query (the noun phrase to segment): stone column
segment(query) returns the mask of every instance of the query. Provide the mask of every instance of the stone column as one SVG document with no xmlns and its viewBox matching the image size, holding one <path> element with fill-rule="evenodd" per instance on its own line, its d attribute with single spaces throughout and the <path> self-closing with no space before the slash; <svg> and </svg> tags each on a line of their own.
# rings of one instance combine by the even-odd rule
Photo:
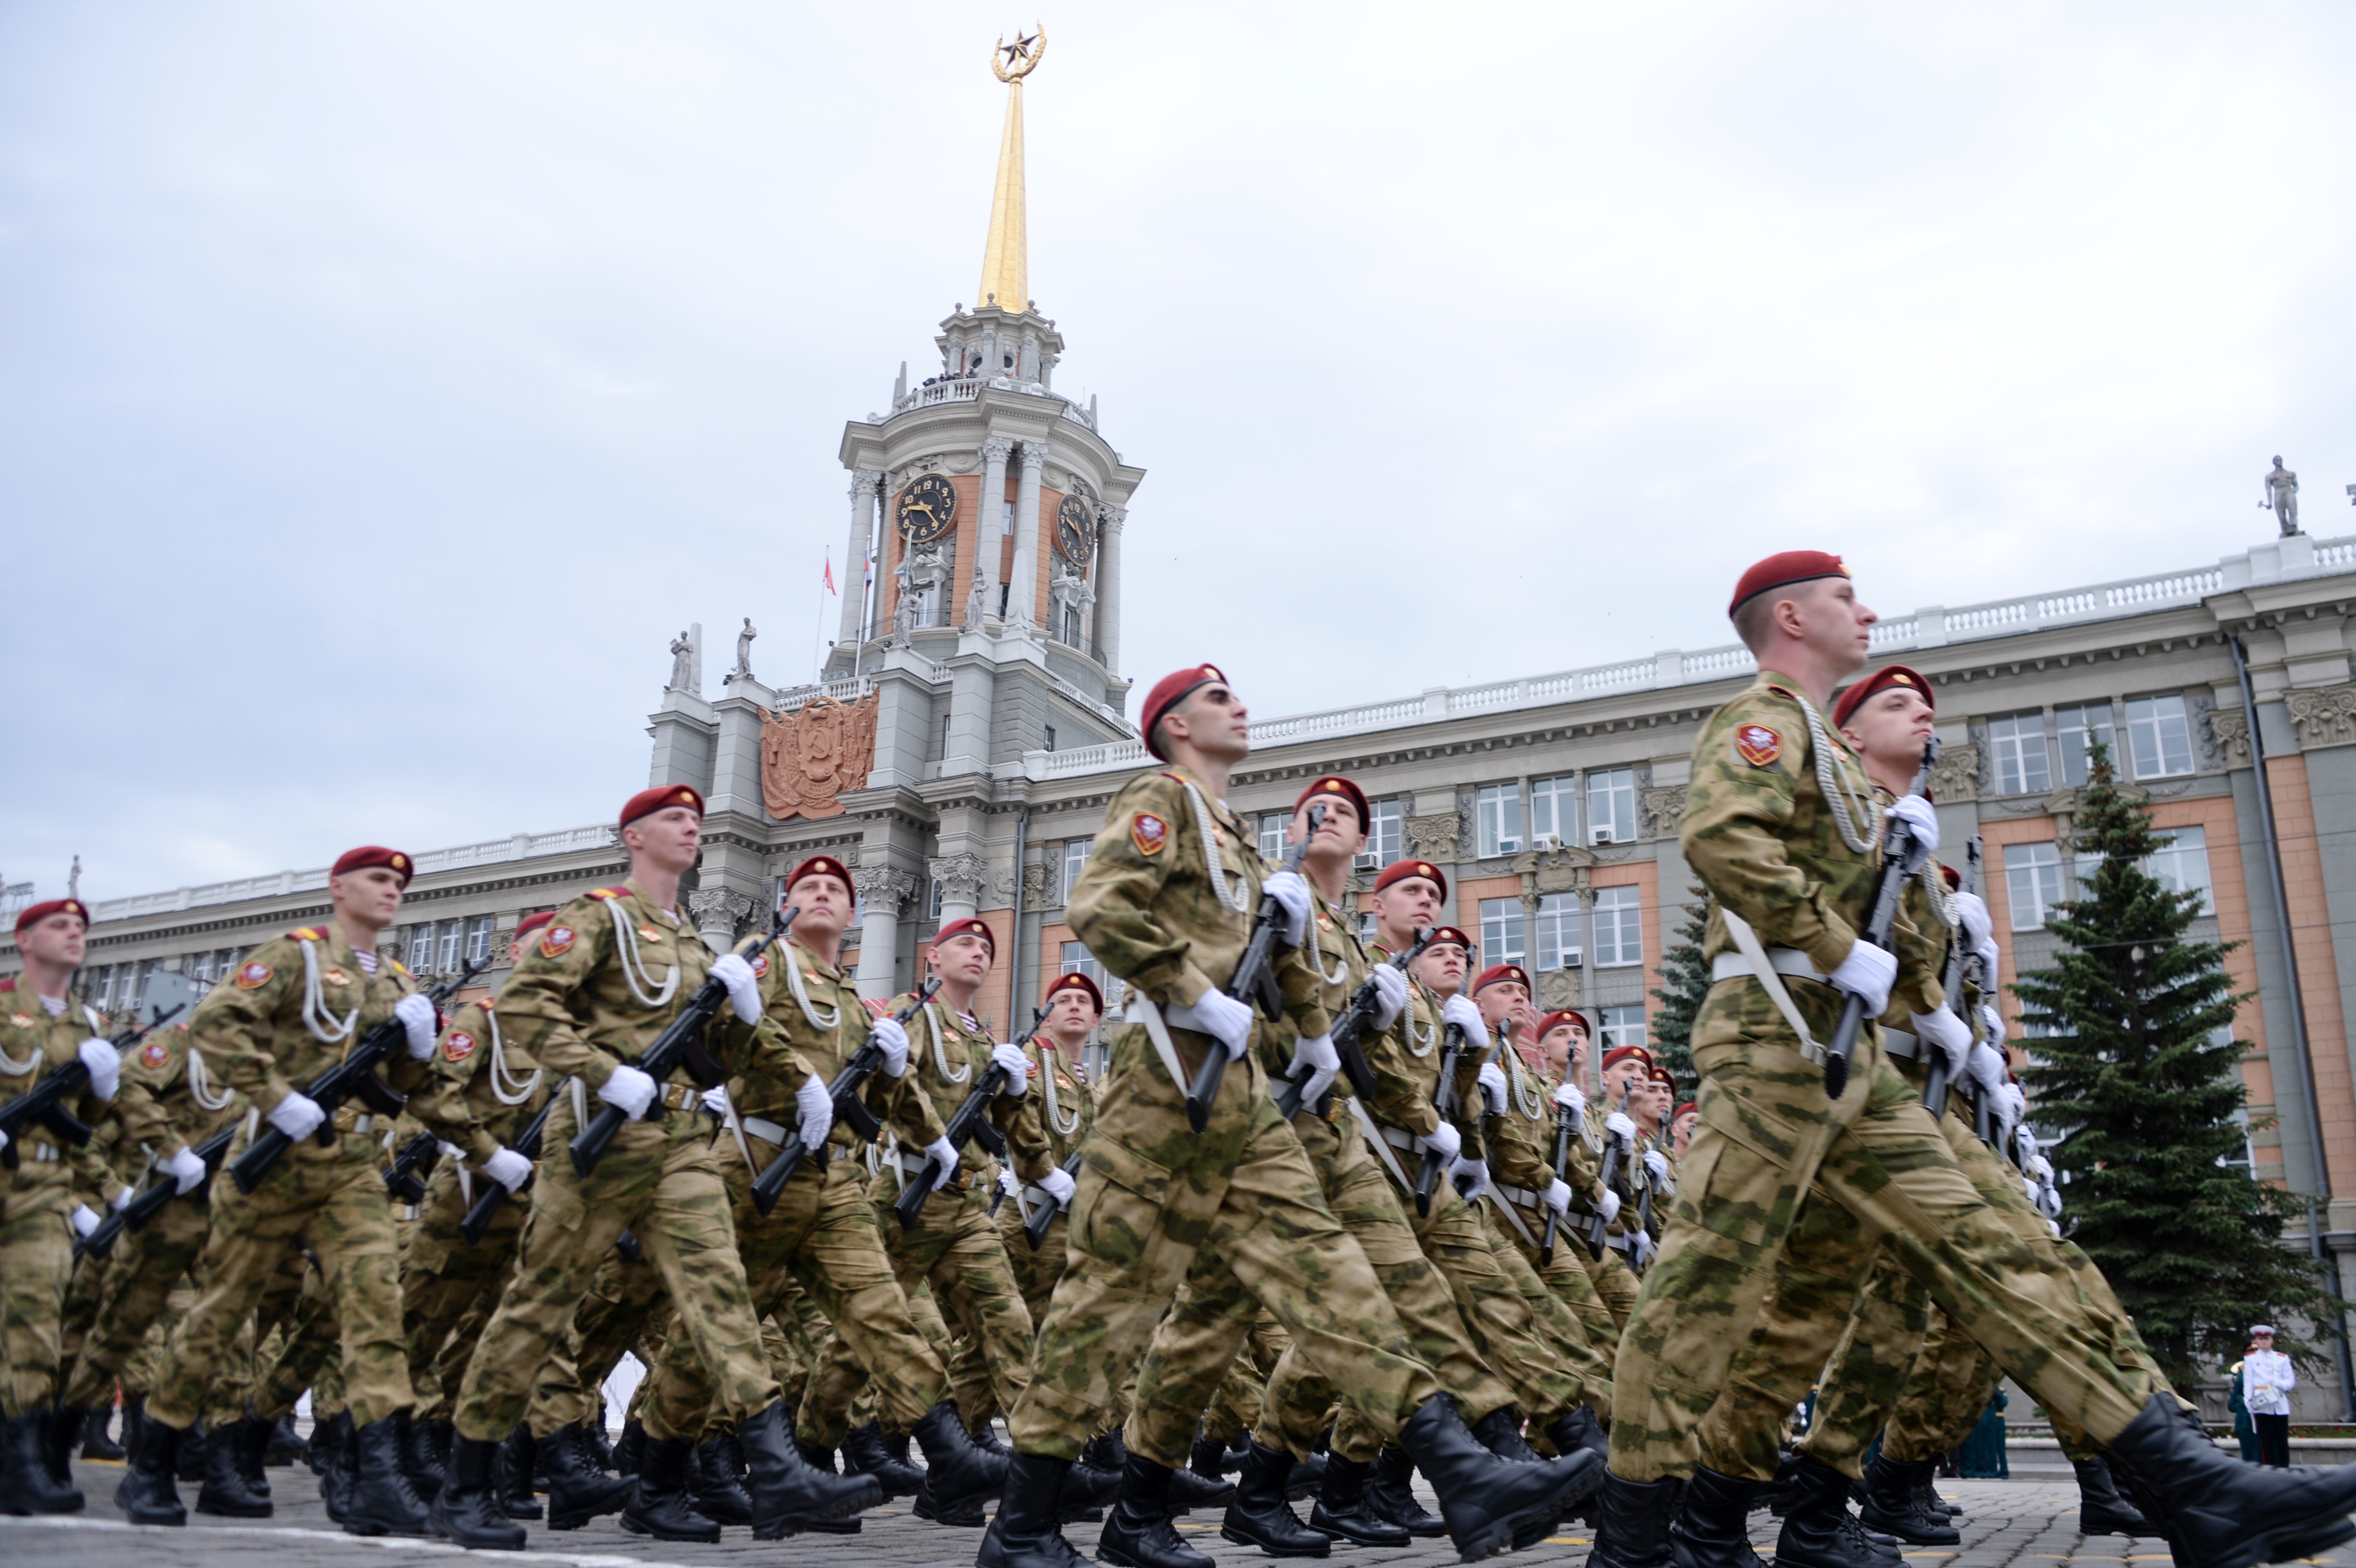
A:
<svg viewBox="0 0 2356 1568">
<path fill-rule="evenodd" d="M 851 509 L 848 551 L 841 579 L 843 603 L 840 642 L 855 647 L 865 631 L 866 595 L 855 586 L 865 581 L 864 560 L 869 546 L 875 495 L 884 477 L 880 472 L 862 469 L 854 471 L 850 487 Z"/>
<path fill-rule="evenodd" d="M 1048 453 L 1044 441 L 1027 441 L 1023 443 L 1017 498 L 1014 507 L 1014 547 L 1012 584 L 1007 618 L 1011 624 L 1027 629 L 1038 621 L 1034 587 L 1036 574 L 1042 473 Z"/>
<path fill-rule="evenodd" d="M 996 613 L 994 571 L 1000 549 L 1006 464 L 1015 443 L 1009 438 L 995 436 L 985 439 L 980 449 L 984 461 L 981 504 L 975 526 L 971 583 L 967 610 L 966 631 L 980 632 L 984 617 Z"/>
<path fill-rule="evenodd" d="M 1120 540 L 1125 519 L 1125 508 L 1101 504 L 1097 509 L 1100 530 L 1094 584 L 1096 598 L 1093 639 L 1101 648 L 1108 673 L 1119 674 Z"/>
<path fill-rule="evenodd" d="M 716 953 L 727 951 L 735 942 L 739 926 L 756 906 L 758 901 L 747 894 L 723 885 L 693 892 L 688 899 L 689 912 L 703 942 Z"/>
<path fill-rule="evenodd" d="M 900 911 L 916 889 L 916 880 L 912 873 L 887 866 L 862 867 L 853 872 L 854 888 L 861 901 L 862 939 L 856 979 L 861 997 L 867 999 L 883 999 L 895 994 L 897 931 Z"/>
<path fill-rule="evenodd" d="M 975 915 L 987 873 L 982 857 L 970 851 L 929 859 L 926 868 L 929 878 L 941 888 L 942 901 L 940 918 L 943 923 Z"/>
</svg>

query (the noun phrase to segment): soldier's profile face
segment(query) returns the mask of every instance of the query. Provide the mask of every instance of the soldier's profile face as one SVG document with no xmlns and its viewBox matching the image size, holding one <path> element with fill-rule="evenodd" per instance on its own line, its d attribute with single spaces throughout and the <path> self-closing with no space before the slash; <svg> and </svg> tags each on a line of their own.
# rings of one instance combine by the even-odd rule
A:
<svg viewBox="0 0 2356 1568">
<path fill-rule="evenodd" d="M 1188 744 L 1213 761 L 1234 762 L 1249 753 L 1248 712 L 1241 699 L 1225 683 L 1213 681 L 1196 689 L 1163 717 L 1162 723 L 1164 738 Z"/>
<path fill-rule="evenodd" d="M 1475 998 L 1483 1017 L 1493 1032 L 1502 1022 L 1520 1019 L 1527 1003 L 1526 990 L 1516 981 L 1497 981 L 1483 987 Z"/>
<path fill-rule="evenodd" d="M 1298 806 L 1287 828 L 1286 840 L 1290 845 L 1301 843 L 1307 831 L 1309 814 L 1313 807 L 1322 806 L 1325 809 L 1318 829 L 1319 847 L 1354 855 L 1364 846 L 1365 834 L 1354 805 L 1344 798 L 1331 795 L 1320 795 Z"/>
<path fill-rule="evenodd" d="M 402 901 L 402 880 L 399 874 L 384 867 L 368 867 L 329 876 L 330 901 L 338 914 L 378 929 L 392 923 Z"/>
<path fill-rule="evenodd" d="M 993 956 L 991 945 L 973 933 L 961 933 L 934 945 L 930 955 L 933 971 L 947 980 L 969 984 L 978 982 L 989 973 Z"/>
<path fill-rule="evenodd" d="M 682 872 L 693 865 L 700 849 L 701 814 L 687 805 L 671 805 L 640 817 L 621 831 L 624 845 L 635 855 L 645 855 L 655 868 L 673 872 Z"/>
<path fill-rule="evenodd" d="M 1602 1076 L 1606 1094 L 1615 1106 L 1623 1093 L 1628 1093 L 1632 1107 L 1636 1102 L 1636 1095 L 1629 1091 L 1632 1082 L 1644 1078 L 1647 1070 L 1641 1061 L 1631 1059 L 1615 1063 L 1605 1071 Z"/>
<path fill-rule="evenodd" d="M 1672 1128 L 1672 1138 L 1675 1153 L 1680 1159 L 1686 1155 L 1697 1123 L 1697 1113 L 1689 1112 L 1676 1119 Z"/>
<path fill-rule="evenodd" d="M 68 911 L 56 912 L 25 928 L 16 938 L 19 951 L 28 957 L 51 965 L 78 967 L 83 963 L 86 948 L 86 927 L 81 916 Z"/>
<path fill-rule="evenodd" d="M 1934 710 L 1915 688 L 1892 685 L 1878 692 L 1858 706 L 1843 727 L 1844 736 L 1869 760 L 1911 770 L 1918 763 L 1933 726 Z"/>
<path fill-rule="evenodd" d="M 1799 638 L 1811 652 L 1847 670 L 1862 667 L 1869 656 L 1869 632 L 1879 616 L 1861 603 L 1849 579 L 1831 576 L 1803 584 L 1789 600 L 1795 609 Z"/>
<path fill-rule="evenodd" d="M 1456 994 L 1461 988 L 1467 970 L 1467 956 L 1463 949 L 1451 943 L 1430 946 L 1414 966 L 1417 976 L 1444 997 Z"/>
</svg>

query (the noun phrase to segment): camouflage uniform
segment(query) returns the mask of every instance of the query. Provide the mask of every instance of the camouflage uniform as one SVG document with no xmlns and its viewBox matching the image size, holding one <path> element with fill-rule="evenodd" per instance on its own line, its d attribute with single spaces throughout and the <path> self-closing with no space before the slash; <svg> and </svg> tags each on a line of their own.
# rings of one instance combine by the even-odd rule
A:
<svg viewBox="0 0 2356 1568">
<path fill-rule="evenodd" d="M 705 981 L 713 956 L 676 912 L 658 909 L 634 881 L 589 893 L 561 909 L 511 973 L 500 996 L 501 1026 L 515 1047 L 550 1072 L 577 1080 L 552 1112 L 514 1275 L 468 1368 L 455 1415 L 459 1435 L 479 1443 L 501 1440 L 523 1413 L 543 1363 L 568 1328 L 588 1282 L 625 1229 L 632 1230 L 681 1315 L 681 1341 L 693 1345 L 732 1420 L 745 1421 L 778 1401 L 780 1391 L 759 1353 L 757 1322 L 738 1254 L 727 1193 L 695 1089 L 684 1078 L 663 1085 L 644 1119 L 626 1122 L 594 1170 L 581 1177 L 562 1150 L 591 1111 L 591 1092 L 652 1044 Z M 798 1085 L 809 1069 L 765 1023 L 753 1030 L 725 1012 L 704 1029 L 705 1048 L 724 1066 Z"/>
<path fill-rule="evenodd" d="M 48 1127 L 37 1124 L 26 1128 L 7 1150 L 19 1160 L 16 1169 L 0 1174 L 0 1413 L 15 1418 L 48 1407 L 56 1399 L 62 1356 L 62 1317 L 71 1264 L 71 1211 L 80 1205 L 101 1212 L 122 1184 L 111 1175 L 97 1147 L 61 1142 Z M 0 994 L 0 1104 L 30 1091 L 41 1078 L 75 1061 L 82 1041 L 104 1033 L 104 1020 L 92 1009 L 69 1002 L 54 1019 L 28 987 Z M 102 1121 L 108 1106 L 87 1091 L 68 1102 L 64 1108 L 88 1124 Z"/>
<path fill-rule="evenodd" d="M 299 1238 L 317 1259 L 340 1336 L 342 1371 L 354 1424 L 364 1426 L 407 1410 L 412 1397 L 400 1340 L 399 1277 L 395 1239 L 374 1132 L 378 1120 L 355 1097 L 324 1124 L 337 1135 L 329 1147 L 310 1137 L 287 1147 L 249 1195 L 224 1179 L 211 1184 L 212 1227 L 198 1269 L 201 1297 L 175 1335 L 147 1405 L 148 1418 L 184 1431 L 201 1413 L 207 1390 L 237 1333 Z M 263 1116 L 391 1016 L 394 1004 L 416 989 L 407 972 L 389 953 L 380 954 L 370 976 L 335 926 L 304 928 L 255 948 L 229 982 L 211 988 L 191 1019 L 193 1043 L 226 1085 L 245 1096 L 254 1107 L 227 1157 L 232 1165 L 257 1135 Z M 424 1070 L 397 1049 L 384 1074 L 397 1092 L 414 1085 Z"/>
<path fill-rule="evenodd" d="M 533 1438 L 540 1441 L 564 1427 L 603 1418 L 603 1384 L 626 1351 L 649 1339 L 668 1340 L 661 1325 L 670 1313 L 661 1273 L 644 1259 L 630 1261 L 616 1245 L 600 1259 L 583 1299 L 536 1375 L 523 1419 Z M 643 1378 L 633 1400 L 644 1397 L 651 1380 Z M 659 1360 L 640 1356 L 649 1369 Z"/>
<path fill-rule="evenodd" d="M 1757 1322 L 1779 1264 L 1847 1283 L 1832 1310 L 1807 1317 L 1808 1340 L 1787 1354 L 1824 1365 L 1874 1250 L 1886 1238 L 1942 1308 L 2019 1374 L 2041 1403 L 2106 1440 L 2129 1425 L 2155 1384 L 2146 1371 L 2112 1361 L 2106 1336 L 2067 1282 L 2049 1275 L 1974 1189 L 1914 1091 L 1883 1056 L 1872 1028 L 1861 1032 L 1844 1097 L 1826 1102 L 1822 1073 L 1756 979 L 1743 972 L 1714 983 L 1693 1028 L 1701 1112 L 1669 1228 L 1643 1286 L 1615 1366 L 1612 1473 L 1640 1483 L 1690 1472 L 1700 1456 L 1697 1430 L 1740 1347 L 1727 1326 Z M 1733 950 L 1724 912 L 1740 913 L 1768 945 L 1797 951 L 1816 974 L 1829 974 L 1848 954 L 1863 923 L 1878 866 L 1879 807 L 1857 762 L 1787 681 L 1764 671 L 1751 688 L 1716 712 L 1698 736 L 1681 838 L 1686 859 L 1714 896 L 1704 953 L 1712 958 Z M 1917 932 L 1903 930 L 1893 1003 L 1923 1013 L 1944 1002 Z M 1815 1040 L 1830 1038 L 1844 995 L 1825 982 L 1795 976 L 1785 982 Z M 1810 1212 L 1836 1206 L 1847 1213 L 1828 1222 Z"/>
<path fill-rule="evenodd" d="M 1332 1215 L 1309 1157 L 1273 1104 L 1263 1063 L 1253 1051 L 1229 1065 L 1203 1134 L 1190 1130 L 1181 1083 L 1220 1042 L 1189 1026 L 1192 1002 L 1230 976 L 1243 952 L 1264 867 L 1243 825 L 1183 768 L 1141 773 L 1117 794 L 1070 899 L 1069 923 L 1101 964 L 1131 987 L 1130 1021 L 1112 1034 L 1112 1060 L 1071 1211 L 1070 1262 L 1042 1323 L 1031 1385 L 1009 1421 L 1017 1453 L 1071 1460 L 1126 1379 L 1172 1296 L 1198 1256 L 1219 1257 L 1381 1435 L 1393 1435 L 1440 1387 L 1419 1360 L 1365 1254 Z M 1318 977 L 1297 951 L 1285 952 L 1276 969 L 1291 1027 L 1312 1037 L 1328 1032 L 1332 1022 L 1317 994 Z"/>
</svg>

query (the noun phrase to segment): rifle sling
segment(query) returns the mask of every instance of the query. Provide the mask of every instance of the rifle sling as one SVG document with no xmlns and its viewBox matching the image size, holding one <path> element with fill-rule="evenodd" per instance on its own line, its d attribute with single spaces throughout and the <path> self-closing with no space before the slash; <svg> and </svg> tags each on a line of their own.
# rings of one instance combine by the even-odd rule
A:
<svg viewBox="0 0 2356 1568">
<path fill-rule="evenodd" d="M 1812 1064 L 1821 1065 L 1825 1058 L 1825 1049 L 1815 1040 L 1805 1021 L 1772 965 L 1754 929 L 1741 916 L 1721 905 L 1720 912 L 1730 935 L 1750 965 L 1751 976 L 1758 980 L 1798 1038 L 1802 1056 Z"/>
</svg>

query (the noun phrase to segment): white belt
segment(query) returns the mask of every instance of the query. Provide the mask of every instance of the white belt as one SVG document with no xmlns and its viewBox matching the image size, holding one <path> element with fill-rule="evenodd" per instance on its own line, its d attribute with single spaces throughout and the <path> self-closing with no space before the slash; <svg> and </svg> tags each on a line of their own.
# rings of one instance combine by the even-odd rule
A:
<svg viewBox="0 0 2356 1568">
<path fill-rule="evenodd" d="M 1052 1206 L 1056 1205 L 1058 1201 L 1052 1193 L 1039 1186 L 1025 1184 L 1022 1190 L 1022 1199 L 1026 1219 L 1028 1210 L 1043 1204 Z"/>
<path fill-rule="evenodd" d="M 739 1124 L 744 1133 L 780 1147 L 787 1146 L 792 1140 L 792 1136 L 781 1125 L 761 1118 L 743 1115 Z"/>
<path fill-rule="evenodd" d="M 1748 976 L 1757 979 L 1797 1038 L 1804 1061 L 1821 1065 L 1826 1053 L 1815 1040 L 1804 1019 L 1782 982 L 1785 973 L 1821 980 L 1827 978 L 1804 954 L 1787 948 L 1765 949 L 1752 927 L 1731 909 L 1720 908 L 1724 927 L 1739 949 L 1733 954 L 1722 954 L 1713 961 L 1713 981 Z M 1806 967 L 1792 971 L 1785 966 L 1795 959 Z"/>
<path fill-rule="evenodd" d="M 1764 949 L 1771 966 L 1779 975 L 1823 982 L 1828 979 L 1807 954 L 1801 950 L 1778 946 Z M 1755 973 L 1751 961 L 1741 951 L 1722 952 L 1713 960 L 1712 977 L 1714 982 L 1748 976 Z"/>
<path fill-rule="evenodd" d="M 1917 1057 L 1920 1051 L 1920 1038 L 1910 1031 L 1884 1028 L 1880 1032 L 1883 1052 L 1890 1057 L 1912 1060 Z"/>
<path fill-rule="evenodd" d="M 942 1186 L 942 1190 L 979 1190 L 987 1179 L 987 1170 L 974 1168 L 971 1162 L 961 1160 Z M 907 1178 L 922 1178 L 929 1168 L 931 1157 L 924 1152 L 914 1154 L 894 1151 L 887 1160 Z M 905 1179 L 900 1186 L 905 1190 Z"/>
<path fill-rule="evenodd" d="M 1537 1211 L 1543 1208 L 1542 1194 L 1536 1190 L 1501 1183 L 1494 1183 L 1492 1189 L 1496 1195 L 1515 1205 Z"/>
<path fill-rule="evenodd" d="M 1629 1252 L 1633 1245 L 1632 1235 L 1626 1232 L 1607 1234 L 1604 1244 L 1612 1249 L 1623 1253 Z"/>
<path fill-rule="evenodd" d="M 1128 1021 L 1144 1027 L 1174 1086 L 1182 1095 L 1191 1093 L 1191 1084 L 1167 1029 L 1170 1022 L 1202 1032 L 1194 1009 L 1186 1004 L 1173 1004 L 1169 1009 L 1161 1009 L 1139 989 L 1130 987 L 1125 1016 Z M 1214 1037 L 1214 1049 L 1225 1050 L 1225 1045 Z"/>
<path fill-rule="evenodd" d="M 36 1163 L 54 1163 L 62 1161 L 63 1154 L 59 1146 L 47 1142 L 32 1142 L 28 1139 Z"/>
</svg>

